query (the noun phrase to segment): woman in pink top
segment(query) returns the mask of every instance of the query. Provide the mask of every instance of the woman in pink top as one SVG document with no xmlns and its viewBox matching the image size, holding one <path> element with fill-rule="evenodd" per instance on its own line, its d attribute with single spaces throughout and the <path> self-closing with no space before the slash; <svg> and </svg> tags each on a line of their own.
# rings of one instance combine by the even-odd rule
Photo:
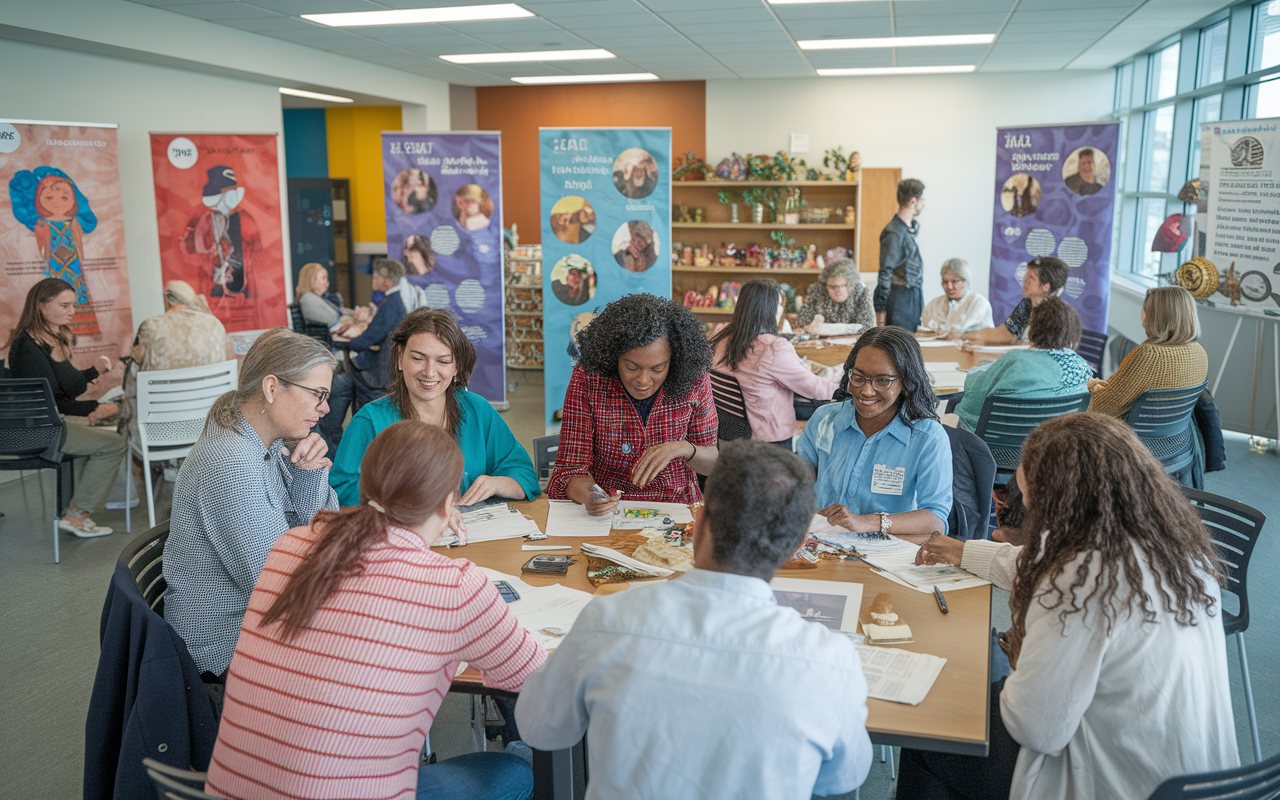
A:
<svg viewBox="0 0 1280 800">
<path fill-rule="evenodd" d="M 742 286 L 731 322 L 711 339 L 714 348 L 713 369 L 732 375 L 741 385 L 753 439 L 784 444 L 794 437 L 796 418 L 793 402 L 796 395 L 815 400 L 830 400 L 837 387 L 835 383 L 810 371 L 804 364 L 790 343 L 776 334 L 785 308 L 783 294 L 774 280 L 752 280 Z"/>
<path fill-rule="evenodd" d="M 227 678 L 225 705 L 205 791 L 226 798 L 400 798 L 528 798 L 532 791 L 532 772 L 520 757 L 501 753 L 473 753 L 419 768 L 423 741 L 461 660 L 481 670 L 485 686 L 518 692 L 526 676 L 545 661 L 545 651 L 521 628 L 488 578 L 468 560 L 448 558 L 428 549 L 446 527 L 462 475 L 464 458 L 449 433 L 420 421 L 400 421 L 385 429 L 368 447 L 361 466 L 360 505 L 316 515 L 311 526 L 291 529 L 276 542 L 253 592 Z"/>
</svg>

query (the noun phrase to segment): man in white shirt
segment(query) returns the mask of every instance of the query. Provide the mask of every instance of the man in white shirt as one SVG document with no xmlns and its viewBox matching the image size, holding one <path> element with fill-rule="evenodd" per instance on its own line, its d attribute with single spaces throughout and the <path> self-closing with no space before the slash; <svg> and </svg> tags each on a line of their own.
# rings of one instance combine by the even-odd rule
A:
<svg viewBox="0 0 1280 800">
<path fill-rule="evenodd" d="M 945 261 L 941 268 L 941 278 L 944 295 L 934 298 L 925 306 L 920 327 L 921 332 L 937 333 L 947 338 L 958 338 L 965 332 L 994 327 L 992 307 L 987 299 L 969 287 L 970 275 L 967 262 L 957 257 Z"/>
<path fill-rule="evenodd" d="M 795 455 L 775 445 L 740 439 L 724 446 L 705 490 L 705 506 L 694 526 L 694 569 L 673 580 L 644 585 L 590 602 L 545 665 L 526 678 L 515 712 L 524 742 L 545 751 L 570 747 L 588 735 L 589 775 L 587 798 L 651 798 L 655 800 L 755 797 L 783 800 L 851 792 L 864 781 L 871 763 L 871 744 L 865 728 L 867 687 L 855 649 L 846 637 L 779 605 L 766 581 L 803 541 L 815 504 L 812 470 Z"/>
</svg>

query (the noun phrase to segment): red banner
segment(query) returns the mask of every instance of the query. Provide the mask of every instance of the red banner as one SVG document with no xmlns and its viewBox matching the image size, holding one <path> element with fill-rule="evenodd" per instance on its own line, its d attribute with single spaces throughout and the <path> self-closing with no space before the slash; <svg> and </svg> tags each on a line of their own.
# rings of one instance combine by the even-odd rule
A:
<svg viewBox="0 0 1280 800">
<path fill-rule="evenodd" d="M 288 324 L 282 242 L 280 184 L 276 135 L 196 134 L 150 134 L 163 281 L 184 280 L 207 298 L 210 307 L 229 333 L 261 330 Z"/>
</svg>

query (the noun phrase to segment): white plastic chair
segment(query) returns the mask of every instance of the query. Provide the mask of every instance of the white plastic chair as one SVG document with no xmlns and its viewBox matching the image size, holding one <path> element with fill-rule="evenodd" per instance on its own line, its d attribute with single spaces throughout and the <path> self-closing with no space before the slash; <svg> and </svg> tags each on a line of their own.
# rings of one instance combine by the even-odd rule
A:
<svg viewBox="0 0 1280 800">
<path fill-rule="evenodd" d="M 208 411 L 219 396 L 237 387 L 239 361 L 235 359 L 211 365 L 171 370 L 138 372 L 136 376 L 137 396 L 137 411 L 128 432 L 129 452 L 142 460 L 146 489 L 149 527 L 155 527 L 155 493 L 152 487 L 151 462 L 185 458 L 203 430 Z M 126 530 L 131 531 L 130 513 L 126 507 Z M 129 469 L 130 483 L 134 480 Z"/>
</svg>

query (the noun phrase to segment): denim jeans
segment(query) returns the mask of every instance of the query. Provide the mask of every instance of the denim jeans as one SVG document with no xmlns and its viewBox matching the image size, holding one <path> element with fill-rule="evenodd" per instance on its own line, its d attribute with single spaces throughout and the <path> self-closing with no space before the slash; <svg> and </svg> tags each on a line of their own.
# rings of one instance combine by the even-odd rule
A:
<svg viewBox="0 0 1280 800">
<path fill-rule="evenodd" d="M 533 791 L 533 777 L 530 765 L 518 756 L 499 752 L 473 752 L 419 768 L 416 800 L 529 800 Z"/>
</svg>

